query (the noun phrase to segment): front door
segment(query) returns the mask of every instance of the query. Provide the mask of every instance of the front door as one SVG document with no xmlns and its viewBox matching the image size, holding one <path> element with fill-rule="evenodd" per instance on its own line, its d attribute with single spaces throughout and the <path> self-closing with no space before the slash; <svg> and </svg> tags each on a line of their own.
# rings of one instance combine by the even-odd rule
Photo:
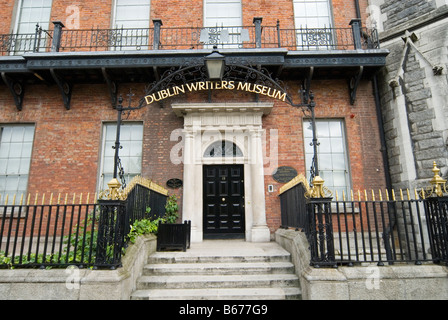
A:
<svg viewBox="0 0 448 320">
<path fill-rule="evenodd" d="M 203 170 L 203 206 L 204 210 L 203 215 L 203 230 L 205 239 L 245 238 L 245 221 L 244 198 L 244 165 L 204 165 Z"/>
</svg>

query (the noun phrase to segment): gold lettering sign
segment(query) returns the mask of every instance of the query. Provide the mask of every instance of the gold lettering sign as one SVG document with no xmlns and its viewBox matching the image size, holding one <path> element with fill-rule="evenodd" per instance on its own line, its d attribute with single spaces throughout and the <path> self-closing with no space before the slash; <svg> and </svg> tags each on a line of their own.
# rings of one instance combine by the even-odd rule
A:
<svg viewBox="0 0 448 320">
<path fill-rule="evenodd" d="M 228 81 L 222 80 L 224 81 L 205 81 L 197 82 L 175 86 L 155 92 L 155 93 L 145 96 L 145 100 L 148 105 L 162 100 L 171 97 L 178 95 L 182 93 L 209 90 L 233 90 L 244 91 L 264 95 L 285 102 L 287 94 L 279 90 L 259 84 Z"/>
</svg>

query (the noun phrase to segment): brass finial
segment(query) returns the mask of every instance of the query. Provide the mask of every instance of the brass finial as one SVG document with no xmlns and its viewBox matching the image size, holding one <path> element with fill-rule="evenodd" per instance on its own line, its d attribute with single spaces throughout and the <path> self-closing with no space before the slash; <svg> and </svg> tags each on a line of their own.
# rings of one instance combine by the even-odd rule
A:
<svg viewBox="0 0 448 320">
<path fill-rule="evenodd" d="M 325 182 L 320 176 L 316 176 L 313 178 L 312 185 L 313 185 L 311 191 L 311 198 L 322 198 L 329 197 L 333 194 L 332 193 L 329 189 L 324 186 L 324 182 Z"/>
<path fill-rule="evenodd" d="M 446 193 L 446 184 L 447 180 L 443 179 L 439 174 L 440 170 L 437 166 L 436 162 L 434 160 L 433 164 L 433 168 L 432 171 L 434 174 L 433 178 L 430 181 L 431 184 L 433 188 L 433 193 L 440 197 L 443 196 L 444 190 Z"/>
<path fill-rule="evenodd" d="M 445 194 L 443 193 L 448 193 L 447 189 L 446 188 L 446 184 L 447 180 L 443 179 L 439 174 L 440 170 L 437 166 L 436 162 L 434 160 L 433 165 L 432 173 L 434 174 L 433 177 L 430 181 L 431 186 L 427 187 L 426 189 L 422 189 L 420 195 L 425 199 L 426 197 L 430 197 L 434 196 L 441 197 Z"/>
<path fill-rule="evenodd" d="M 109 188 L 106 190 L 100 193 L 100 197 L 101 199 L 110 200 L 123 200 L 124 196 L 122 190 L 120 189 L 121 187 L 121 183 L 115 178 L 114 178 L 107 184 Z"/>
</svg>

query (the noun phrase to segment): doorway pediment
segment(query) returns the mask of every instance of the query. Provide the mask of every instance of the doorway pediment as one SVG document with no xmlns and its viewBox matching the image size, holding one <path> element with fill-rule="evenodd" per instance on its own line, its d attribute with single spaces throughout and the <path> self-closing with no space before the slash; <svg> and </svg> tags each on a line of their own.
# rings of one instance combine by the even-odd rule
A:
<svg viewBox="0 0 448 320">
<path fill-rule="evenodd" d="M 266 103 L 213 103 L 181 104 L 183 103 L 176 104 L 172 104 L 173 112 L 179 117 L 183 117 L 189 114 L 196 113 L 222 113 L 226 114 L 231 113 L 257 113 L 263 115 L 261 116 L 270 114 L 274 104 L 272 103 Z"/>
</svg>

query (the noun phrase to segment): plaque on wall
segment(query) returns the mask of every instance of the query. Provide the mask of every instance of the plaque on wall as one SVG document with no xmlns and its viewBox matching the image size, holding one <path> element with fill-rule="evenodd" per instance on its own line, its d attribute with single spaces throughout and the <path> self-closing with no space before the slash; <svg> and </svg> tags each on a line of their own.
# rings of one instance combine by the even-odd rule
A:
<svg viewBox="0 0 448 320">
<path fill-rule="evenodd" d="M 273 176 L 274 180 L 281 183 L 286 183 L 290 181 L 298 175 L 297 171 L 293 168 L 288 166 L 283 166 L 278 168 L 274 171 Z"/>
<path fill-rule="evenodd" d="M 176 189 L 182 187 L 183 182 L 182 181 L 181 179 L 173 178 L 171 179 L 169 179 L 166 183 L 166 185 L 170 188 Z"/>
</svg>

